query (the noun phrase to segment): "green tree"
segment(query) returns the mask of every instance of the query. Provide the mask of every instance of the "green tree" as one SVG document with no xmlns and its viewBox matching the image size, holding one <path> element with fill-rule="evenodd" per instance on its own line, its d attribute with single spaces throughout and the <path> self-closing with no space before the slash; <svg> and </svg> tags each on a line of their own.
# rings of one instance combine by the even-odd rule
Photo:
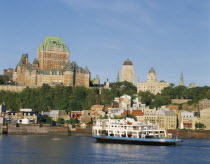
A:
<svg viewBox="0 0 210 164">
<path fill-rule="evenodd" d="M 196 123 L 195 126 L 197 129 L 203 129 L 207 127 L 203 124 L 201 123 Z"/>
<path fill-rule="evenodd" d="M 101 91 L 101 96 L 102 104 L 105 105 L 110 105 L 112 102 L 114 98 L 114 97 L 109 89 L 104 89 L 104 87 Z"/>
<path fill-rule="evenodd" d="M 104 119 L 108 119 L 108 115 L 105 115 L 101 118 Z"/>
<path fill-rule="evenodd" d="M 122 96 L 124 94 L 132 96 L 134 93 L 135 95 L 137 91 L 137 87 L 131 83 L 126 81 L 121 82 L 111 83 L 110 82 L 110 87 L 113 89 L 111 90 L 115 92 L 115 96 Z"/>
<path fill-rule="evenodd" d="M 165 88 L 161 91 L 161 95 L 164 96 L 168 96 L 172 99 L 175 98 L 174 91 L 174 90 L 173 86 L 170 86 Z"/>
<path fill-rule="evenodd" d="M 151 108 L 156 107 L 157 108 L 158 107 L 162 107 L 160 106 L 171 104 L 171 98 L 168 96 L 162 96 L 161 94 L 157 94 L 155 97 L 154 101 L 150 104 L 150 106 Z"/>
<path fill-rule="evenodd" d="M 40 123 L 49 124 L 53 123 L 52 122 L 52 119 L 47 115 L 43 115 L 41 121 L 40 119 Z"/>
<path fill-rule="evenodd" d="M 208 89 L 206 93 L 206 98 L 210 99 L 210 89 Z"/>
<path fill-rule="evenodd" d="M 9 77 L 5 75 L 0 75 L 0 85 L 4 85 L 8 84 L 9 80 Z"/>
<path fill-rule="evenodd" d="M 56 122 L 58 124 L 64 124 L 65 122 L 65 120 L 63 118 L 59 117 Z"/>
<path fill-rule="evenodd" d="M 178 86 L 173 89 L 174 94 L 174 98 L 181 99 L 183 99 L 188 98 L 187 91 L 187 87 L 183 86 Z"/>
<path fill-rule="evenodd" d="M 139 91 L 141 92 L 138 93 L 138 95 L 142 103 L 147 105 L 147 106 L 151 104 L 151 103 L 155 97 L 155 95 L 148 91 L 144 92 Z"/>
<path fill-rule="evenodd" d="M 66 123 L 74 125 L 77 124 L 81 123 L 80 122 L 77 118 L 73 119 L 74 118 L 70 118 L 70 119 L 66 121 Z"/>
</svg>

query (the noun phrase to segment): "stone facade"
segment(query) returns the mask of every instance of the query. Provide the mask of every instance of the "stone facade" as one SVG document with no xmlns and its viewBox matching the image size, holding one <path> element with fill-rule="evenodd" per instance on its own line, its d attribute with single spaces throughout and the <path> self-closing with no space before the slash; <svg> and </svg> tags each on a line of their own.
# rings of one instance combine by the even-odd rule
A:
<svg viewBox="0 0 210 164">
<path fill-rule="evenodd" d="M 89 87 L 90 77 L 90 73 L 87 67 L 85 69 L 79 66 L 74 62 L 70 63 L 69 58 L 69 50 L 64 44 L 61 38 L 57 37 L 46 37 L 43 43 L 39 46 L 38 51 L 38 60 L 34 58 L 33 64 L 30 63 L 28 59 L 28 54 L 23 54 L 13 74 L 13 81 L 19 85 L 34 86 L 40 86 L 44 84 L 54 85 L 58 84 L 62 84 L 66 86 L 84 86 Z"/>
<path fill-rule="evenodd" d="M 146 92 L 144 91 L 149 91 L 154 94 L 160 93 L 163 88 L 164 90 L 164 88 L 169 86 L 169 83 L 162 81 L 158 82 L 156 77 L 156 73 L 154 69 L 152 68 L 151 68 L 148 74 L 148 78 L 147 82 L 138 82 L 137 91 L 137 92 L 141 91 Z"/>
<path fill-rule="evenodd" d="M 121 83 L 123 81 L 127 81 L 133 83 L 131 84 L 135 84 L 135 75 L 133 63 L 128 59 L 124 62 L 124 63 L 122 67 L 121 76 L 121 80 L 120 78 Z"/>
<path fill-rule="evenodd" d="M 12 78 L 12 74 L 13 76 L 14 69 L 10 68 L 6 69 L 3 70 L 3 75 L 8 76 L 11 81 Z"/>
<path fill-rule="evenodd" d="M 104 116 L 105 114 L 104 110 L 103 112 L 104 108 L 104 105 L 94 105 L 91 107 L 90 114 L 90 115 L 93 121 L 95 121 L 95 120 L 100 118 Z"/>
<path fill-rule="evenodd" d="M 169 109 L 165 108 L 166 109 L 161 109 L 156 111 L 157 119 L 157 123 L 158 123 L 160 128 L 169 129 L 176 129 L 177 125 L 177 117 L 174 111 L 169 111 Z"/>
<path fill-rule="evenodd" d="M 167 108 L 171 111 L 173 111 L 177 114 L 179 111 L 179 106 L 177 105 L 168 105 Z"/>
<path fill-rule="evenodd" d="M 30 122 L 33 123 L 37 123 L 39 115 L 38 112 L 28 112 L 20 111 L 18 112 L 7 112 L 5 116 L 5 119 L 9 121 L 10 122 L 15 122 L 21 119 L 30 119 Z"/>
<path fill-rule="evenodd" d="M 209 130 L 210 130 L 210 108 L 206 108 L 208 109 L 202 109 L 204 110 L 200 111 L 200 123 L 202 123 L 207 127 L 204 129 Z"/>
<path fill-rule="evenodd" d="M 145 122 L 156 123 L 157 118 L 156 113 L 156 109 L 155 108 L 153 109 L 149 109 L 148 105 L 147 107 L 143 107 L 142 110 L 144 114 L 144 119 L 143 117 L 144 121 Z"/>
<path fill-rule="evenodd" d="M 203 110 L 204 109 L 210 108 L 210 99 L 202 99 L 204 100 L 199 100 L 199 106 L 198 104 L 199 111 Z"/>
<path fill-rule="evenodd" d="M 53 121 L 57 121 L 58 118 L 64 118 L 62 117 L 66 116 L 66 114 L 65 110 L 52 110 L 49 112 L 44 112 L 43 115 L 48 115 Z"/>
<path fill-rule="evenodd" d="M 22 89 L 24 89 L 28 86 L 22 86 L 8 85 L 0 85 L 0 90 L 8 91 L 15 92 L 20 92 L 24 90 Z"/>
<path fill-rule="evenodd" d="M 179 127 L 181 129 L 195 129 L 195 124 L 197 120 L 198 119 L 194 116 L 194 112 L 184 111 L 185 110 L 180 110 L 179 115 L 178 113 Z"/>
<path fill-rule="evenodd" d="M 92 119 L 90 115 L 90 110 L 82 110 L 82 115 L 80 117 L 80 122 L 83 123 L 87 123 L 91 121 L 92 121 Z"/>
</svg>

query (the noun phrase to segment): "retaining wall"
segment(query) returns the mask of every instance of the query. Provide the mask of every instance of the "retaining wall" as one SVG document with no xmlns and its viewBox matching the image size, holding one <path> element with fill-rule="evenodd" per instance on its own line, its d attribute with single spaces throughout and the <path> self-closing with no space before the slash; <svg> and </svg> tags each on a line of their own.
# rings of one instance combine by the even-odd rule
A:
<svg viewBox="0 0 210 164">
<path fill-rule="evenodd" d="M 65 135 L 65 136 L 69 135 L 69 128 L 67 127 L 53 127 L 45 125 L 41 127 L 39 126 L 41 125 L 36 124 L 31 125 L 27 125 L 19 124 L 19 127 L 16 127 L 16 124 L 12 124 L 8 125 L 8 134 L 15 134 L 22 135 L 20 134 L 36 135 Z M 0 125 L 1 126 L 0 129 L 2 129 L 2 125 Z"/>
<path fill-rule="evenodd" d="M 176 137 L 181 138 L 185 139 L 188 138 L 203 139 L 210 139 L 210 131 L 206 130 L 168 130 L 168 133 L 173 133 L 171 134 L 175 137 L 178 136 Z"/>
</svg>

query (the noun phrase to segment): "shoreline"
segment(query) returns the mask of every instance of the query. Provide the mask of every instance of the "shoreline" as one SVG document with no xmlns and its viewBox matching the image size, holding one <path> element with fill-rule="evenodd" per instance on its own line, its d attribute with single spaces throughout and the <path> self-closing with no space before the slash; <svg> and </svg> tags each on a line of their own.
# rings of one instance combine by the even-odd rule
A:
<svg viewBox="0 0 210 164">
<path fill-rule="evenodd" d="M 14 124 L 9 124 L 6 126 L 2 126 L 4 125 L 0 124 L 0 134 L 4 135 L 34 135 L 53 136 L 72 136 L 91 137 L 92 135 L 92 128 L 84 129 L 81 128 L 71 129 L 70 130 L 68 126 L 53 126 L 45 125 L 41 126 L 38 124 L 31 124 L 27 125 L 21 124 L 18 126 L 17 126 Z M 167 130 L 167 132 L 172 134 L 173 137 L 177 137 L 183 139 L 210 139 L 210 130 L 186 130 L 175 129 L 171 130 Z"/>
</svg>

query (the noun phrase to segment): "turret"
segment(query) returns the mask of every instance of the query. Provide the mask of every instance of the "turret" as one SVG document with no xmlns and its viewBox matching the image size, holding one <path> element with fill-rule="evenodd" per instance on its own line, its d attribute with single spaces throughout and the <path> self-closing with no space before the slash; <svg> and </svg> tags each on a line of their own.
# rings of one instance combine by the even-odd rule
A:
<svg viewBox="0 0 210 164">
<path fill-rule="evenodd" d="M 180 79 L 179 86 L 184 86 L 184 82 L 183 73 L 181 73 Z"/>
<path fill-rule="evenodd" d="M 148 74 L 148 81 L 155 82 L 157 81 L 156 77 L 156 73 L 154 69 L 153 68 L 152 66 Z"/>
</svg>

